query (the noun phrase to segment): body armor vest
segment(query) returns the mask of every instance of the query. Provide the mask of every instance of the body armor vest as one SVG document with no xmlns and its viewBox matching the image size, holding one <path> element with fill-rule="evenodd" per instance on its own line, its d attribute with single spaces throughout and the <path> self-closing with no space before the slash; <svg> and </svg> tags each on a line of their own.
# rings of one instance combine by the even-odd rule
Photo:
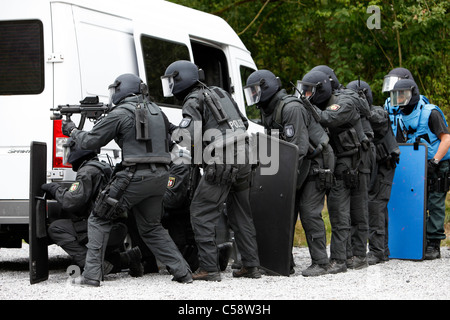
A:
<svg viewBox="0 0 450 320">
<path fill-rule="evenodd" d="M 197 98 L 202 111 L 205 116 L 204 119 L 207 121 L 203 123 L 203 132 L 209 129 L 217 129 L 221 131 L 224 136 L 227 132 L 227 130 L 232 132 L 241 131 L 246 131 L 246 127 L 236 104 L 232 100 L 226 91 L 218 87 L 211 86 L 213 87 L 201 88 L 190 93 L 186 98 L 186 100 L 190 98 Z"/>
<path fill-rule="evenodd" d="M 437 106 L 430 104 L 426 104 L 422 99 L 418 103 L 411 114 L 407 115 L 403 115 L 403 120 L 408 131 L 408 143 L 415 143 L 419 138 L 419 142 L 427 144 L 428 150 L 428 159 L 432 159 L 436 153 L 440 144 L 440 140 L 430 129 L 428 124 L 430 115 L 433 110 L 437 110 L 441 115 L 446 125 L 447 125 L 444 114 Z M 446 160 L 450 159 L 450 150 L 449 150 L 441 160 Z"/>
<path fill-rule="evenodd" d="M 358 110 L 355 114 L 355 117 L 343 125 L 332 127 L 333 126 L 328 127 L 330 133 L 331 143 L 337 157 L 344 157 L 353 155 L 357 153 L 362 144 L 368 144 L 368 139 L 364 132 Z M 341 106 L 340 102 L 342 98 L 346 99 L 346 96 L 338 91 L 333 93 L 328 102 L 328 107 L 335 105 Z"/>
<path fill-rule="evenodd" d="M 125 165 L 129 165 L 139 163 L 158 163 L 169 164 L 171 160 L 169 152 L 169 146 L 167 137 L 167 126 L 161 111 L 157 105 L 151 102 L 145 101 L 138 101 L 135 97 L 134 100 L 125 99 L 125 103 L 118 105 L 117 108 L 122 108 L 127 110 L 134 115 L 135 120 L 132 128 L 125 134 L 122 149 L 122 157 Z"/>
<path fill-rule="evenodd" d="M 376 148 L 376 157 L 377 161 L 383 161 L 392 156 L 399 157 L 400 151 L 397 141 L 393 135 L 392 128 L 389 121 L 386 117 L 385 110 L 381 107 L 371 107 L 376 118 L 380 119 L 384 119 L 387 121 L 379 121 L 371 123 L 374 133 L 374 137 L 373 142 Z"/>
<path fill-rule="evenodd" d="M 313 154 L 316 155 L 320 153 L 324 146 L 328 144 L 329 138 L 323 127 L 311 116 L 311 120 L 308 126 L 308 132 L 310 145 L 309 150 L 309 155 Z M 284 95 L 278 102 L 272 114 L 272 117 L 263 117 L 263 123 L 268 127 L 272 129 L 277 129 L 281 132 L 284 132 L 284 128 L 281 123 L 282 123 L 282 114 L 284 107 L 290 103 L 296 103 L 302 105 L 304 104 L 296 97 L 289 95 Z"/>
<path fill-rule="evenodd" d="M 384 109 L 388 112 L 391 125 L 393 133 L 395 137 L 401 137 L 396 140 L 402 142 L 406 142 L 407 138 L 407 128 L 403 120 L 403 115 L 400 111 L 398 106 L 391 106 L 390 101 L 390 97 L 385 100 Z M 419 103 L 424 102 L 422 103 L 426 104 L 430 103 L 424 95 L 420 95 Z"/>
</svg>

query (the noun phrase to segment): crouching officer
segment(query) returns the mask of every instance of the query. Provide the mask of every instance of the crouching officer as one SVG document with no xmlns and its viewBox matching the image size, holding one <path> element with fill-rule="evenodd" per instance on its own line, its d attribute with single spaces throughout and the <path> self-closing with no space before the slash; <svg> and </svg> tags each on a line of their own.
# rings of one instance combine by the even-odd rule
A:
<svg viewBox="0 0 450 320">
<path fill-rule="evenodd" d="M 99 192 L 106 185 L 110 178 L 112 170 L 110 165 L 98 160 L 96 151 L 90 150 L 80 150 L 71 138 L 64 146 L 67 162 L 72 165 L 73 171 L 77 172 L 75 181 L 68 190 L 57 183 L 49 183 L 42 185 L 42 189 L 61 204 L 63 215 L 68 217 L 53 221 L 48 228 L 49 237 L 67 253 L 81 270 L 84 268 L 87 250 L 87 219 Z M 121 252 L 127 232 L 126 224 L 120 222 L 113 225 L 107 247 L 104 268 L 104 273 L 119 272 L 123 269 L 130 268 L 130 274 L 138 276 L 140 268 L 140 252 L 138 248 L 134 248 L 126 252 Z"/>
<path fill-rule="evenodd" d="M 71 136 L 82 149 L 98 149 L 114 139 L 122 150 L 122 171 L 117 172 L 112 180 L 100 194 L 88 219 L 88 249 L 84 273 L 78 278 L 74 279 L 73 284 L 99 286 L 102 278 L 102 268 L 105 246 L 108 240 L 113 220 L 131 211 L 135 218 L 140 236 L 158 260 L 168 268 L 176 281 L 183 282 L 192 282 L 191 272 L 187 263 L 166 231 L 161 225 L 162 207 L 162 199 L 166 188 L 170 158 L 168 150 L 168 122 L 159 107 L 147 100 L 147 88 L 140 78 L 133 74 L 122 74 L 110 87 L 110 95 L 114 106 L 107 116 L 96 123 L 91 131 L 87 132 L 76 129 L 73 121 L 63 121 L 62 128 L 64 134 Z"/>
<path fill-rule="evenodd" d="M 243 267 L 239 270 L 233 272 L 233 277 L 242 277 L 259 278 L 261 275 L 258 269 L 259 263 L 255 229 L 252 217 L 249 197 L 250 189 L 251 166 L 248 161 L 248 143 L 246 130 L 248 125 L 247 119 L 241 114 L 235 102 L 227 92 L 217 87 L 208 87 L 200 82 L 202 77 L 197 66 L 189 61 L 180 60 L 172 63 L 165 71 L 165 75 L 161 77 L 165 96 L 173 95 L 180 100 L 184 100 L 182 112 L 183 116 L 178 133 L 181 138 L 176 139 L 182 147 L 193 148 L 195 152 L 191 152 L 194 163 L 204 165 L 203 173 L 190 205 L 191 221 L 199 254 L 199 268 L 193 276 L 194 280 L 220 281 L 219 263 L 215 232 L 220 220 L 222 204 L 226 203 L 229 223 L 231 228 L 234 232 L 237 248 L 241 254 Z M 202 155 L 207 155 L 202 159 L 198 159 Z M 236 148 L 235 139 L 239 140 Z"/>
<path fill-rule="evenodd" d="M 326 248 L 326 235 L 325 228 L 321 213 L 324 203 L 325 190 L 331 187 L 333 177 L 334 161 L 333 151 L 328 144 L 329 138 L 320 124 L 316 121 L 314 108 L 306 106 L 304 101 L 294 96 L 287 94 L 285 90 L 281 88 L 280 80 L 271 72 L 267 70 L 259 70 L 252 73 L 248 78 L 244 89 L 248 105 L 256 104 L 260 110 L 264 127 L 269 131 L 276 128 L 280 133 L 280 139 L 295 144 L 299 150 L 299 175 L 297 181 L 297 189 L 294 210 L 294 226 L 297 221 L 299 212 L 302 225 L 305 231 L 312 262 L 310 266 L 301 273 L 305 276 L 317 276 L 327 273 L 328 259 Z M 293 261 L 291 257 L 291 267 L 293 267 Z"/>
</svg>

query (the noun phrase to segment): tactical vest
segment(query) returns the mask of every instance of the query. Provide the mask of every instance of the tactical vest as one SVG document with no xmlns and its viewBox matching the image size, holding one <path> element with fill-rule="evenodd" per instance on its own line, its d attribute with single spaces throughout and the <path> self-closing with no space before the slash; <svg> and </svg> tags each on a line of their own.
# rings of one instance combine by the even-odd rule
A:
<svg viewBox="0 0 450 320">
<path fill-rule="evenodd" d="M 331 144 L 337 158 L 351 156 L 359 152 L 361 145 L 368 145 L 368 139 L 364 132 L 360 119 L 358 110 L 358 117 L 351 119 L 343 125 L 334 127 L 329 127 Z M 334 92 L 328 102 L 328 107 L 333 107 L 333 105 L 338 105 L 342 108 L 340 105 L 340 100 L 346 96 L 340 92 Z"/>
<path fill-rule="evenodd" d="M 297 97 L 289 95 L 284 95 L 278 102 L 273 112 L 273 116 L 270 118 L 262 116 L 264 125 L 269 128 L 279 130 L 282 134 L 282 139 L 286 141 L 284 134 L 285 129 L 282 124 L 282 114 L 284 107 L 290 103 L 297 103 L 303 106 L 303 104 Z M 329 141 L 329 138 L 323 127 L 318 123 L 311 119 L 312 120 L 308 128 L 308 132 L 310 145 L 308 153 L 310 155 L 318 155 L 325 145 L 327 145 Z"/>
<path fill-rule="evenodd" d="M 426 104 L 424 100 L 420 100 L 411 114 L 407 115 L 403 115 L 403 120 L 408 130 L 408 143 L 413 143 L 417 141 L 418 138 L 420 142 L 426 144 L 428 148 L 428 159 L 432 159 L 436 153 L 440 144 L 440 140 L 430 129 L 428 124 L 430 115 L 433 110 L 437 110 L 441 115 L 447 127 L 448 126 L 443 113 L 437 106 L 430 104 Z M 442 159 L 442 160 L 446 160 L 450 159 L 450 148 Z"/>
<path fill-rule="evenodd" d="M 213 86 L 205 88 L 201 88 L 190 93 L 185 99 L 196 98 L 204 115 L 208 114 L 203 118 L 207 121 L 203 123 L 203 132 L 209 129 L 219 129 L 224 136 L 229 131 L 235 132 L 238 131 L 245 131 L 247 130 L 242 118 L 242 115 L 238 109 L 238 107 L 230 97 L 226 91 L 218 87 Z"/>
<path fill-rule="evenodd" d="M 161 111 L 157 105 L 148 101 L 143 102 L 134 100 L 125 99 L 125 103 L 118 105 L 117 108 L 121 108 L 127 110 L 133 114 L 135 120 L 132 127 L 125 135 L 122 148 L 122 157 L 125 165 L 129 165 L 139 163 L 158 163 L 169 164 L 171 160 L 169 149 L 169 144 L 167 130 L 167 125 Z"/>
<path fill-rule="evenodd" d="M 376 148 L 376 159 L 379 163 L 379 161 L 383 161 L 387 159 L 392 156 L 398 157 L 400 154 L 400 150 L 397 141 L 394 136 L 388 118 L 386 121 L 380 124 L 373 124 L 372 126 L 374 133 L 374 137 L 373 142 Z M 381 117 L 385 116 L 383 113 L 386 111 L 380 107 L 373 107 L 373 113 L 379 113 Z"/>
<path fill-rule="evenodd" d="M 390 97 L 385 100 L 384 109 L 388 112 L 391 125 L 393 133 L 395 137 L 399 137 L 396 141 L 402 142 L 406 142 L 407 138 L 407 128 L 404 123 L 403 119 L 403 115 L 400 110 L 398 106 L 391 106 L 390 101 Z M 421 95 L 420 96 L 419 104 L 421 101 L 425 104 L 429 103 L 428 99 L 425 96 Z"/>
</svg>

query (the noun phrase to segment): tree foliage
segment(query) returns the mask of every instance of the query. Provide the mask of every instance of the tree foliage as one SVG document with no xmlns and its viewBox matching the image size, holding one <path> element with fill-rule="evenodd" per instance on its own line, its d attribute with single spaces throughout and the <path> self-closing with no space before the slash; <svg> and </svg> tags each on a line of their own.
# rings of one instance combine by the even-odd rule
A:
<svg viewBox="0 0 450 320">
<path fill-rule="evenodd" d="M 450 21 L 449 16 L 450 2 L 427 0 L 401 1 L 375 0 L 371 1 L 327 0 L 221 0 L 214 1 L 200 0 L 171 0 L 174 2 L 220 16 L 226 20 L 238 34 L 253 56 L 258 68 L 270 70 L 280 77 L 285 87 L 290 90 L 289 82 L 302 78 L 313 66 L 324 64 L 334 69 L 340 82 L 344 84 L 359 78 L 371 84 L 375 104 L 383 104 L 386 97 L 381 91 L 384 76 L 394 67 L 404 67 L 411 71 L 422 94 L 426 95 L 431 102 L 441 107 L 445 113 L 450 114 L 449 98 L 450 84 L 448 53 L 450 49 L 449 32 Z M 374 16 L 374 11 L 368 11 L 369 6 L 376 6 L 379 10 L 380 28 L 369 29 L 368 22 Z"/>
</svg>

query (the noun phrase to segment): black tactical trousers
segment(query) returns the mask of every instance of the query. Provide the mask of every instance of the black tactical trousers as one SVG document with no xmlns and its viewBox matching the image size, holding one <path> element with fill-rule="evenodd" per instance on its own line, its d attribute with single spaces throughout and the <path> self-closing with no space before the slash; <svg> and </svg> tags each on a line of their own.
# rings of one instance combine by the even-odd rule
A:
<svg viewBox="0 0 450 320">
<path fill-rule="evenodd" d="M 369 252 L 371 252 L 377 257 L 381 259 L 390 254 L 388 246 L 388 211 L 387 207 L 390 197 L 395 172 L 395 168 L 388 168 L 383 164 L 378 164 L 376 170 L 376 175 L 372 186 L 369 191 Z"/>
<path fill-rule="evenodd" d="M 447 193 L 447 190 L 436 190 L 437 186 L 433 186 L 433 190 L 427 193 L 427 206 L 426 229 L 426 236 L 427 240 L 442 240 L 446 238 L 444 227 L 445 215 L 445 201 Z M 445 181 L 447 176 L 450 169 L 450 165 L 448 160 L 443 160 L 439 163 L 439 167 L 435 170 L 437 171 L 432 173 L 428 172 L 428 179 L 435 179 L 440 178 Z"/>
<path fill-rule="evenodd" d="M 207 181 L 203 175 L 193 197 L 190 208 L 191 214 L 191 221 L 199 254 L 199 262 L 200 268 L 208 272 L 219 272 L 218 252 L 216 242 L 216 235 L 222 213 L 222 204 L 226 202 L 228 221 L 234 233 L 237 248 L 241 256 L 243 266 L 248 267 L 255 267 L 259 266 L 259 260 L 256 239 L 256 233 L 251 212 L 249 197 L 249 178 L 251 171 L 251 165 L 236 165 L 238 171 L 235 182 L 213 184 Z"/>
<path fill-rule="evenodd" d="M 160 165 L 158 166 L 151 166 L 147 169 L 141 169 L 136 171 L 130 183 L 123 194 L 123 203 L 128 210 L 131 210 L 135 218 L 139 233 L 143 241 L 149 248 L 160 262 L 168 267 L 171 273 L 176 279 L 185 276 L 189 271 L 189 267 L 171 238 L 168 233 L 163 227 L 161 223 L 162 209 L 163 208 L 162 199 L 167 186 L 168 176 L 168 172 L 166 166 Z M 83 274 L 86 278 L 97 280 L 101 280 L 102 276 L 102 263 L 104 256 L 104 245 L 107 241 L 111 227 L 111 221 L 97 217 L 91 214 L 88 221 L 88 235 L 89 239 L 85 270 Z M 117 192 L 119 187 L 123 185 L 123 180 L 127 178 L 128 168 L 116 174 L 115 180 L 111 186 L 110 194 Z"/>
<path fill-rule="evenodd" d="M 305 232 L 307 242 L 312 262 L 318 264 L 327 264 L 328 260 L 325 225 L 322 216 L 322 211 L 324 206 L 325 194 L 325 189 L 321 190 L 317 187 L 318 183 L 312 176 L 303 185 L 300 191 L 299 210 L 302 226 Z"/>
<path fill-rule="evenodd" d="M 332 231 L 330 245 L 330 259 L 344 261 L 347 259 L 347 245 L 350 235 L 350 207 L 351 189 L 347 187 L 344 181 L 343 176 L 344 172 L 351 166 L 352 159 L 348 158 L 339 158 L 336 163 L 335 172 L 336 179 L 327 197 L 327 203 L 329 214 Z"/>
</svg>

